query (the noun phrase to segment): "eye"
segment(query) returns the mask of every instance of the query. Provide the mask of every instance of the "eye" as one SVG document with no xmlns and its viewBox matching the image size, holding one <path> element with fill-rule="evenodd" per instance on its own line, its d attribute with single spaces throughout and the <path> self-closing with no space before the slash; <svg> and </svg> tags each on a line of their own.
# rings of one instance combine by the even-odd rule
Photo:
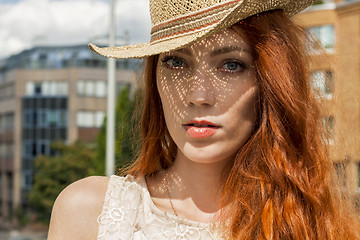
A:
<svg viewBox="0 0 360 240">
<path fill-rule="evenodd" d="M 179 69 L 187 66 L 182 58 L 173 56 L 166 56 L 161 60 L 168 68 L 173 69 Z"/>
<path fill-rule="evenodd" d="M 237 72 L 241 72 L 247 68 L 245 64 L 243 62 L 236 60 L 227 60 L 220 68 L 221 70 L 226 71 L 232 73 Z"/>
</svg>

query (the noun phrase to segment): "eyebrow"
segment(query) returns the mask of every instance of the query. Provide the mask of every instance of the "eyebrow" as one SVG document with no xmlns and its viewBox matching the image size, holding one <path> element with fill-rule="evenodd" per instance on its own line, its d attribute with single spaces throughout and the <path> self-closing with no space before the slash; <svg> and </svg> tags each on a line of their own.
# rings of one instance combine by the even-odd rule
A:
<svg viewBox="0 0 360 240">
<path fill-rule="evenodd" d="M 220 48 L 213 51 L 212 51 L 211 55 L 212 57 L 215 56 L 227 53 L 234 51 L 244 52 L 246 53 L 250 53 L 250 50 L 248 49 L 237 46 L 225 46 L 227 47 Z"/>
<path fill-rule="evenodd" d="M 174 50 L 174 52 L 179 52 L 184 54 L 190 56 L 192 55 L 190 50 L 186 48 L 182 48 L 180 49 Z"/>
<path fill-rule="evenodd" d="M 250 53 L 250 50 L 237 46 L 227 46 L 215 50 L 211 52 L 210 56 L 212 57 L 215 56 L 231 52 L 236 51 L 241 52 Z M 174 50 L 174 52 L 179 52 L 189 56 L 192 56 L 192 54 L 190 50 L 186 48 L 182 48 L 180 49 Z"/>
</svg>

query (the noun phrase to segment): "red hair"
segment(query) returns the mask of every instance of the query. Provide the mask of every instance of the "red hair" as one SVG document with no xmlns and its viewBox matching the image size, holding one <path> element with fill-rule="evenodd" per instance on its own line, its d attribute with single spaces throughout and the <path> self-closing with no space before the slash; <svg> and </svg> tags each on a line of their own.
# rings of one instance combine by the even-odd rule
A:
<svg viewBox="0 0 360 240">
<path fill-rule="evenodd" d="M 293 23 L 281 10 L 263 13 L 246 19 L 235 25 L 245 32 L 248 43 L 252 49 L 259 88 L 258 117 L 254 133 L 239 151 L 234 161 L 223 192 L 222 206 L 231 205 L 231 213 L 222 212 L 224 219 L 230 217 L 230 222 L 225 226 L 224 233 L 229 239 L 290 239 L 294 240 L 311 239 L 360 239 L 358 235 L 359 225 L 355 218 L 351 218 L 349 212 L 332 181 L 331 164 L 327 157 L 317 105 L 310 89 L 305 42 L 306 36 L 302 28 Z M 126 173 L 134 175 L 151 175 L 160 170 L 168 168 L 174 160 L 177 149 L 166 128 L 160 97 L 154 80 L 157 56 L 148 58 L 145 70 L 145 93 L 142 120 L 142 147 L 139 157 Z"/>
</svg>

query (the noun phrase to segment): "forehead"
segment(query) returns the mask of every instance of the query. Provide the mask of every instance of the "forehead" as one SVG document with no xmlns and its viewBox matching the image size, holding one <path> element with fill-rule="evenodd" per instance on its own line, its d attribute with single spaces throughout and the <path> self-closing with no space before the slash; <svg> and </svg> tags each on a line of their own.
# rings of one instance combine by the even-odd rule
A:
<svg viewBox="0 0 360 240">
<path fill-rule="evenodd" d="M 250 47 L 246 41 L 245 35 L 243 31 L 239 28 L 227 28 L 210 36 L 188 46 L 183 49 L 183 51 L 189 50 L 194 51 L 215 51 L 218 49 L 226 48 L 241 49 L 246 52 L 251 52 Z"/>
</svg>

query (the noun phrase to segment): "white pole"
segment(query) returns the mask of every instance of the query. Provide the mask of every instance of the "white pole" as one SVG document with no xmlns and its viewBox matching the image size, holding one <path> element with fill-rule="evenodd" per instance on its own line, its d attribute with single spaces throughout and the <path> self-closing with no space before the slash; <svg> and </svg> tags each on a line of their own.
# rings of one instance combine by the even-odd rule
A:
<svg viewBox="0 0 360 240">
<path fill-rule="evenodd" d="M 108 73 L 107 96 L 107 115 L 106 148 L 106 175 L 109 176 L 114 174 L 115 162 L 115 102 L 115 88 L 116 90 L 115 81 L 115 69 L 116 71 L 115 59 L 109 58 L 108 61 Z M 109 36 L 109 46 L 111 47 L 115 45 L 115 22 L 114 18 L 115 0 L 111 0 L 110 9 L 110 13 Z"/>
</svg>

